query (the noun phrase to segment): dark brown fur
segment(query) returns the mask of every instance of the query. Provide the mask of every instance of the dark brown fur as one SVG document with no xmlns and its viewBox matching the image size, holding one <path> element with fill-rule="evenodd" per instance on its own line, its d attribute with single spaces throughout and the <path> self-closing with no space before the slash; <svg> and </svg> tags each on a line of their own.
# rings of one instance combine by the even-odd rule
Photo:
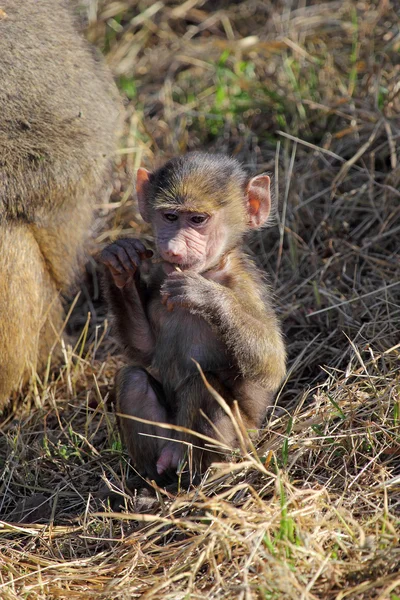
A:
<svg viewBox="0 0 400 600">
<path fill-rule="evenodd" d="M 67 289 L 75 278 L 92 222 L 94 201 L 106 192 L 106 179 L 109 172 L 119 108 L 116 89 L 98 57 L 76 31 L 74 19 L 67 2 L 60 0 L 4 0 L 1 4 L 0 31 L 0 409 L 7 401 L 12 390 L 35 369 L 42 368 L 62 323 L 63 313 L 59 293 Z"/>
<path fill-rule="evenodd" d="M 279 325 L 271 305 L 268 289 L 261 274 L 242 249 L 243 235 L 250 226 L 257 227 L 269 217 L 269 177 L 260 176 L 247 182 L 238 162 L 223 157 L 195 154 L 171 162 L 154 174 L 139 172 L 138 196 L 142 215 L 153 224 L 157 244 L 163 263 L 150 266 L 150 277 L 142 276 L 151 254 L 139 240 L 120 240 L 104 250 L 102 260 L 109 269 L 106 278 L 106 290 L 117 334 L 128 358 L 136 365 L 123 368 L 116 378 L 117 408 L 120 413 L 144 419 L 181 426 L 219 440 L 232 448 L 237 444 L 236 433 L 231 421 L 206 388 L 192 359 L 199 363 L 208 381 L 231 407 L 236 399 L 245 427 L 252 429 L 260 427 L 268 406 L 285 373 L 285 351 Z M 217 455 L 205 448 L 203 440 L 154 425 L 141 423 L 121 417 L 120 422 L 123 437 L 137 469 L 142 474 L 164 484 L 172 476 L 187 447 L 177 442 L 148 437 L 143 434 L 190 442 L 201 448 L 193 451 L 194 472 L 202 473 Z M 175 227 L 172 234 L 169 214 L 191 219 L 196 207 L 195 197 L 209 216 L 202 225 Z M 191 248 L 186 254 L 186 242 L 192 247 L 198 240 L 197 257 L 202 243 L 205 257 L 211 239 L 213 244 L 213 255 L 195 264 Z M 186 263 L 183 271 L 170 271 L 184 255 Z M 157 211 L 169 218 L 161 221 Z M 199 200 L 201 190 L 204 197 Z"/>
</svg>

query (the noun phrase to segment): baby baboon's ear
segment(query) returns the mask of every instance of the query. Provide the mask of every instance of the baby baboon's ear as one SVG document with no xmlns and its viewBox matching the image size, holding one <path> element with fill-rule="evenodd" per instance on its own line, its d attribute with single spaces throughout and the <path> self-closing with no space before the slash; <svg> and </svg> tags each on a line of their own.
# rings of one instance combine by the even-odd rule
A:
<svg viewBox="0 0 400 600">
<path fill-rule="evenodd" d="M 259 175 L 252 178 L 247 187 L 247 208 L 249 216 L 249 225 L 253 228 L 258 228 L 263 226 L 268 219 L 271 207 L 270 182 L 269 176 L 265 175 Z"/>
<path fill-rule="evenodd" d="M 144 221 L 149 222 L 150 218 L 148 209 L 147 196 L 147 192 L 149 185 L 149 181 L 151 173 L 144 168 L 139 168 L 137 172 L 136 185 L 136 190 L 138 201 L 138 205 L 140 213 Z"/>
</svg>

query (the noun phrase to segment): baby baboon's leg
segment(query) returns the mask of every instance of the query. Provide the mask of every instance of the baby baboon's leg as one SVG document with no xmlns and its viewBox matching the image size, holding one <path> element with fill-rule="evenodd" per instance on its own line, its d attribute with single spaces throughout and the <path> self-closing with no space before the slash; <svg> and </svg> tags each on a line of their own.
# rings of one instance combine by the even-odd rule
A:
<svg viewBox="0 0 400 600">
<path fill-rule="evenodd" d="M 166 408 L 163 388 L 160 383 L 151 376 L 145 369 L 137 367 L 125 367 L 119 371 L 116 380 L 116 404 L 118 413 L 161 423 L 167 423 L 171 421 Z M 153 436 L 172 437 L 171 430 L 165 429 L 157 425 L 150 425 L 119 416 L 118 421 L 122 437 L 135 466 L 140 474 L 151 479 L 159 480 L 157 466 L 157 462 L 166 441 Z"/>
</svg>

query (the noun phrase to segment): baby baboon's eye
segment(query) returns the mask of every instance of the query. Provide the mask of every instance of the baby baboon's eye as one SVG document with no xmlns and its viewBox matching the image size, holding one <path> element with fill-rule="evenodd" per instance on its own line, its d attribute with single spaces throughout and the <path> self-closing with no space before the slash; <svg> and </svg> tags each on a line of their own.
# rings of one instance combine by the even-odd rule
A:
<svg viewBox="0 0 400 600">
<path fill-rule="evenodd" d="M 209 216 L 207 215 L 193 215 L 190 219 L 191 222 L 196 225 L 203 224 L 208 220 Z"/>
<path fill-rule="evenodd" d="M 177 221 L 178 217 L 179 216 L 175 213 L 169 212 L 171 213 L 164 213 L 163 215 L 164 219 L 170 222 L 172 222 Z"/>
</svg>

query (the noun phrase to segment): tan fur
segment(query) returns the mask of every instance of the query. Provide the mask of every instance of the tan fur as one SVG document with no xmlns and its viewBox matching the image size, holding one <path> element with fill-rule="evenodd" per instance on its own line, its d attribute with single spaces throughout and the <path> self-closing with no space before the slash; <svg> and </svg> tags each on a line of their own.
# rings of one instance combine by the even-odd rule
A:
<svg viewBox="0 0 400 600">
<path fill-rule="evenodd" d="M 60 330 L 63 314 L 59 293 L 66 290 L 74 280 L 84 252 L 84 245 L 90 231 L 94 202 L 106 192 L 119 109 L 116 90 L 110 77 L 94 52 L 76 31 L 74 17 L 67 2 L 60 0 L 2 0 L 1 7 L 5 14 L 0 21 L 0 304 L 0 408 L 6 403 L 11 391 L 36 368 L 42 367 L 56 338 L 53 329 Z"/>
</svg>

